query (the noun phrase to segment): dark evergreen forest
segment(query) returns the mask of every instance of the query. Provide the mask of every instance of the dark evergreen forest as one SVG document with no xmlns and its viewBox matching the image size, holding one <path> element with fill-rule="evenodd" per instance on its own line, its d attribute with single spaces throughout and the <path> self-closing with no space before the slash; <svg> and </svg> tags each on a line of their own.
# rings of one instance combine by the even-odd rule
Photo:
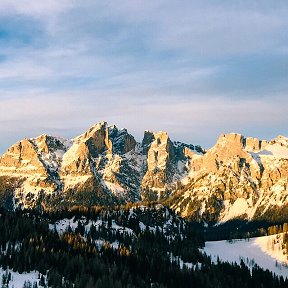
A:
<svg viewBox="0 0 288 288">
<path fill-rule="evenodd" d="M 0 217 L 0 244 L 1 250 L 0 265 L 4 270 L 9 269 L 21 273 L 35 270 L 39 272 L 39 281 L 32 283 L 25 283 L 24 287 L 53 287 L 57 288 L 66 287 L 84 288 L 101 287 L 217 287 L 242 287 L 288 287 L 288 281 L 256 266 L 248 268 L 243 262 L 239 265 L 219 262 L 213 264 L 210 258 L 200 252 L 199 248 L 203 247 L 205 238 L 204 231 L 201 225 L 184 220 L 162 205 L 138 206 L 126 206 L 110 208 L 96 207 L 89 208 L 75 207 L 68 211 L 38 213 L 30 211 L 21 211 L 11 212 L 2 210 Z M 9 273 L 6 278 L 2 280 L 2 287 L 8 287 Z M 68 224 L 59 230 L 61 222 Z"/>
</svg>

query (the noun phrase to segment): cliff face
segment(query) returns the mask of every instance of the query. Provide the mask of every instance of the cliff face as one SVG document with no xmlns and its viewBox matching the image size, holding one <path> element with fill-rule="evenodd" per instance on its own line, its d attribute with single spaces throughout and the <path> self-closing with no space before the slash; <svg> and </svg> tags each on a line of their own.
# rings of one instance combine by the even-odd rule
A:
<svg viewBox="0 0 288 288">
<path fill-rule="evenodd" d="M 46 135 L 42 135 L 34 139 L 25 139 L 17 143 L 8 149 L 6 153 L 4 153 L 0 159 L 0 191 L 2 195 L 9 191 L 13 194 L 13 201 L 16 205 L 19 203 L 33 208 L 35 200 L 39 195 L 41 191 L 45 191 L 46 194 L 50 194 L 59 189 L 59 182 L 58 171 L 62 161 L 62 155 L 66 152 L 68 143 L 65 140 Z"/>
<path fill-rule="evenodd" d="M 183 216 L 188 216 L 209 221 L 224 221 L 235 218 L 247 218 L 251 219 L 260 216 L 270 209 L 273 209 L 287 204 L 287 182 L 288 172 L 287 168 L 288 160 L 288 149 L 286 138 L 279 137 L 269 142 L 260 140 L 253 138 L 245 138 L 239 134 L 223 134 L 219 138 L 215 146 L 208 150 L 206 154 L 191 161 L 189 174 L 186 178 L 182 180 L 182 187 L 176 193 L 175 200 L 170 200 L 171 206 Z"/>
<path fill-rule="evenodd" d="M 8 202 L 14 205 L 29 208 L 41 207 L 45 209 L 50 209 L 52 204 L 58 206 L 80 204 L 86 205 L 119 203 L 127 201 L 135 201 L 140 199 L 141 174 L 144 158 L 141 153 L 141 145 L 137 144 L 133 136 L 129 134 L 125 128 L 120 130 L 114 126 L 108 126 L 105 121 L 95 125 L 83 134 L 70 141 L 46 135 L 42 135 L 34 139 L 25 139 L 12 146 L 0 157 L 0 191 L 6 198 L 1 203 Z M 7 200 L 8 196 L 14 199 Z"/>
<path fill-rule="evenodd" d="M 280 136 L 270 141 L 262 141 L 256 138 L 248 138 L 234 133 L 221 135 L 214 146 L 206 151 L 200 147 L 172 141 L 166 132 L 157 132 L 145 131 L 142 143 L 137 143 L 133 136 L 128 133 L 126 129 L 119 129 L 115 126 L 108 126 L 105 121 L 93 126 L 83 134 L 70 141 L 46 135 L 42 135 L 33 139 L 25 139 L 11 146 L 0 158 L 0 204 L 10 208 L 21 207 L 43 209 L 59 209 L 76 205 L 105 205 L 138 201 L 160 201 L 171 207 L 184 217 L 207 221 L 225 221 L 235 218 L 258 218 L 287 205 L 288 201 L 288 138 Z"/>
<path fill-rule="evenodd" d="M 161 200 L 170 196 L 177 187 L 177 182 L 187 174 L 190 161 L 191 158 L 198 153 L 193 145 L 189 145 L 178 142 L 172 142 L 166 132 L 160 132 L 154 133 L 150 131 L 145 131 L 142 143 L 143 151 L 147 156 L 147 160 L 145 170 L 146 171 L 142 180 L 142 199 L 149 201 Z M 200 154 L 204 152 L 200 147 Z"/>
</svg>

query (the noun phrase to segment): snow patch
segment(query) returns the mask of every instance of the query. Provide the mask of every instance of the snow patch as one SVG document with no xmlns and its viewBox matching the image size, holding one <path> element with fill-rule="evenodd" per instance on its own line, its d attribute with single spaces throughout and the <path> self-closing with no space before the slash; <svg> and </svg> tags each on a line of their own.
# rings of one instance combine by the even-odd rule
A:
<svg viewBox="0 0 288 288">
<path fill-rule="evenodd" d="M 0 272 L 0 279 L 4 280 L 2 279 L 3 275 L 8 275 L 8 273 L 11 273 L 11 279 L 9 282 L 9 286 L 6 287 L 22 288 L 24 284 L 25 281 L 30 281 L 32 285 L 36 282 L 39 283 L 39 274 L 40 276 L 42 275 L 38 273 L 40 272 L 34 271 L 35 272 L 26 273 L 26 272 L 21 274 L 17 272 L 13 272 L 12 270 L 3 270 L 1 267 Z M 5 286 L 0 286 L 3 287 Z"/>
<path fill-rule="evenodd" d="M 229 220 L 237 217 L 247 213 L 248 215 L 249 211 L 249 206 L 246 199 L 242 198 L 239 198 L 232 204 L 231 205 L 229 200 L 225 200 L 224 202 L 225 210 L 221 219 L 220 222 L 225 222 Z"/>
<path fill-rule="evenodd" d="M 257 153 L 253 153 L 255 156 L 255 154 L 261 157 L 266 157 L 281 158 L 288 159 L 288 147 L 286 146 L 284 146 L 279 143 L 274 143 L 276 144 L 268 144 L 265 148 L 265 149 Z"/>
<path fill-rule="evenodd" d="M 108 189 L 115 195 L 121 195 L 119 196 L 123 195 L 124 192 L 125 194 L 125 189 L 118 184 L 116 183 L 112 183 L 104 180 L 104 182 Z"/>
</svg>

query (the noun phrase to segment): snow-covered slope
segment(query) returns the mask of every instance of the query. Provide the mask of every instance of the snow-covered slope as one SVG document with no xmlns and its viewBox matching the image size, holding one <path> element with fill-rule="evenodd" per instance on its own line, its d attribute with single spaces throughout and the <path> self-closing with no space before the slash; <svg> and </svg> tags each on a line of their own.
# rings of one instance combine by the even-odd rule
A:
<svg viewBox="0 0 288 288">
<path fill-rule="evenodd" d="M 279 235 L 275 235 L 259 237 L 243 240 L 222 241 L 218 241 L 206 242 L 205 245 L 204 251 L 207 255 L 211 256 L 212 260 L 216 262 L 218 257 L 222 261 L 226 261 L 231 263 L 235 262 L 239 264 L 243 260 L 246 265 L 252 267 L 256 264 L 260 267 L 267 269 L 280 276 L 287 277 L 288 279 L 288 262 L 287 255 L 283 254 L 285 253 L 282 249 L 282 237 L 283 237 L 280 233 Z"/>
</svg>

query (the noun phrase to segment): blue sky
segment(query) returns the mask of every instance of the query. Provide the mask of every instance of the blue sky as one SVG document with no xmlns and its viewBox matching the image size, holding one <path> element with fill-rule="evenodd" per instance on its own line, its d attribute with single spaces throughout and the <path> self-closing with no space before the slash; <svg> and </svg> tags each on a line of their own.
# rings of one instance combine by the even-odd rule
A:
<svg viewBox="0 0 288 288">
<path fill-rule="evenodd" d="M 137 0 L 108 1 L 88 0 L 79 1 L 73 0 L 0 0 L 0 152 L 4 152 L 13 143 L 25 137 L 33 137 L 43 133 L 71 138 L 81 133 L 93 124 L 104 120 L 119 127 L 126 127 L 140 142 L 144 129 L 168 131 L 172 139 L 202 145 L 207 148 L 213 145 L 220 133 L 236 132 L 265 139 L 270 139 L 280 134 L 288 136 L 288 96 L 288 5 L 287 1 L 249 1 Z"/>
</svg>

